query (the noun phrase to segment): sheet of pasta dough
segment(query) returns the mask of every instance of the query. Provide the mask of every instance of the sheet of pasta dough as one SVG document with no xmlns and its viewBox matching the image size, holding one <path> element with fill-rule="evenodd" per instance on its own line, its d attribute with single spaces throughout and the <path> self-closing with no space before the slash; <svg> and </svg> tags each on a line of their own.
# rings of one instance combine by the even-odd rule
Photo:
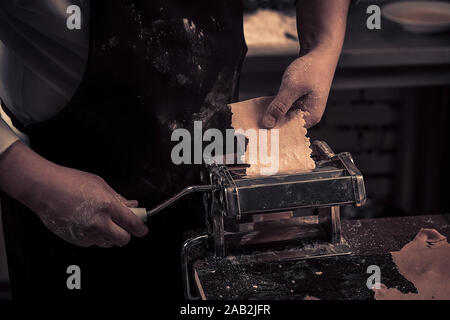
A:
<svg viewBox="0 0 450 320">
<path fill-rule="evenodd" d="M 283 174 L 307 172 L 315 168 L 315 163 L 311 157 L 310 139 L 306 136 L 305 122 L 303 118 L 303 114 L 300 110 L 290 111 L 284 119 L 280 120 L 274 129 L 279 129 L 279 164 L 277 174 Z M 235 130 L 240 129 L 246 131 L 249 129 L 255 129 L 259 140 L 259 129 L 264 129 L 261 124 L 262 118 L 273 97 L 263 97 L 245 101 L 230 105 L 232 113 L 232 125 Z M 260 147 L 258 143 L 258 153 L 257 162 L 252 164 L 247 170 L 247 176 L 256 176 L 261 175 L 261 169 L 270 166 L 260 162 L 259 151 Z M 247 148 L 243 159 L 245 163 L 249 163 L 249 148 Z M 268 145 L 267 149 L 270 153 L 271 147 L 271 139 L 268 138 Z M 268 137 L 272 136 L 272 130 L 268 130 Z"/>
<path fill-rule="evenodd" d="M 381 285 L 381 289 L 375 290 L 375 299 L 380 300 L 450 300 L 450 245 L 447 241 L 447 238 L 434 229 L 421 229 L 413 241 L 407 244 L 399 251 L 391 253 L 393 260 L 396 265 L 398 272 L 415 286 L 417 293 L 404 293 L 395 288 L 388 288 L 384 285 Z"/>
</svg>

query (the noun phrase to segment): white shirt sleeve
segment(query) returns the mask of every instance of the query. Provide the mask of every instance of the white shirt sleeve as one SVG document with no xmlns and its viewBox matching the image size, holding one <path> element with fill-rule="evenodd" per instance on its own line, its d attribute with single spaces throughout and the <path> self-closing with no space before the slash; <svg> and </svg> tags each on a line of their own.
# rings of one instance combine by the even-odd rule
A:
<svg viewBox="0 0 450 320">
<path fill-rule="evenodd" d="M 10 111 L 23 126 L 44 121 L 51 118 L 61 111 L 72 98 L 82 80 L 87 64 L 89 48 L 89 33 L 90 1 L 84 0 L 46 0 L 34 1 L 0 0 L 0 97 L 8 107 Z M 81 10 L 81 30 L 68 30 L 67 25 L 67 8 L 71 5 L 78 5 Z"/>
<path fill-rule="evenodd" d="M 16 142 L 19 138 L 8 125 L 1 117 L 0 119 L 0 155 L 4 153 L 10 146 Z"/>
</svg>

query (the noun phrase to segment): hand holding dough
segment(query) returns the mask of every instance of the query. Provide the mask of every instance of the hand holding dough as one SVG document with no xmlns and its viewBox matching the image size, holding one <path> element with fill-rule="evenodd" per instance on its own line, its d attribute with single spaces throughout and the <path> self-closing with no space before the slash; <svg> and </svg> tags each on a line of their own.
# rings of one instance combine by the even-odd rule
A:
<svg viewBox="0 0 450 320">
<path fill-rule="evenodd" d="M 259 143 L 262 130 L 267 130 L 268 142 L 267 149 L 269 153 L 272 150 L 273 130 L 278 130 L 279 143 L 278 170 L 277 174 L 284 174 L 304 172 L 309 171 L 315 168 L 315 163 L 311 158 L 310 140 L 306 135 L 305 122 L 303 118 L 303 113 L 299 110 L 292 110 L 288 115 L 278 122 L 274 128 L 269 130 L 265 129 L 262 124 L 262 118 L 273 97 L 263 97 L 230 105 L 232 113 L 232 125 L 235 130 L 241 129 L 245 132 L 249 129 L 255 129 L 258 143 L 258 155 L 256 163 L 250 163 L 250 148 L 247 148 L 244 157 L 244 162 L 252 165 L 247 170 L 247 176 L 252 176 L 261 175 L 264 168 L 270 166 L 261 159 L 260 155 L 261 143 Z M 250 139 L 252 137 L 246 136 Z"/>
</svg>

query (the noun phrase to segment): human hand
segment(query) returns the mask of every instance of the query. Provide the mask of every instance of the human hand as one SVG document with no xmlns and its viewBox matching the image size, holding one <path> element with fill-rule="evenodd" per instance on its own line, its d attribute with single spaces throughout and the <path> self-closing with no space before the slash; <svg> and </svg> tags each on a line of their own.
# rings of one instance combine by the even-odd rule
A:
<svg viewBox="0 0 450 320">
<path fill-rule="evenodd" d="M 104 180 L 95 175 L 57 165 L 44 159 L 22 144 L 17 142 L 0 159 L 0 187 L 34 211 L 40 218 L 47 228 L 66 241 L 83 247 L 94 246 L 104 247 L 123 246 L 129 242 L 132 234 L 139 237 L 145 236 L 148 230 L 145 224 L 129 209 L 138 205 L 137 201 L 128 201 L 114 191 Z"/>
<path fill-rule="evenodd" d="M 318 49 L 294 60 L 288 67 L 284 73 L 279 91 L 277 95 L 268 107 L 262 121 L 263 126 L 267 128 L 273 128 L 280 119 L 292 108 L 300 108 L 304 113 L 304 117 L 307 129 L 319 123 L 325 110 L 337 62 L 338 53 Z"/>
</svg>

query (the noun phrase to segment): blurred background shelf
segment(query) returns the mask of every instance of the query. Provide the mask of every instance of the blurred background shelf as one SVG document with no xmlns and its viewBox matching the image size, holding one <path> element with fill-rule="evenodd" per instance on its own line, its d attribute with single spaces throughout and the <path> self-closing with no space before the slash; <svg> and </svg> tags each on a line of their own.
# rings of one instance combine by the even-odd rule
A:
<svg viewBox="0 0 450 320">
<path fill-rule="evenodd" d="M 382 19 L 382 30 L 367 30 L 366 21 L 368 15 L 366 14 L 367 2 L 362 1 L 359 6 L 353 7 L 349 15 L 346 39 L 338 66 L 333 86 L 334 90 L 385 87 L 441 86 L 450 84 L 450 32 L 432 34 L 418 34 L 408 33 L 392 22 Z M 260 44 L 254 42 L 248 45 L 248 55 L 243 67 L 241 91 L 244 98 L 258 95 L 262 91 L 274 92 L 274 88 L 278 87 L 284 69 L 298 56 L 299 47 L 298 42 L 290 39 L 281 45 L 265 43 L 264 36 L 260 36 L 261 40 Z M 292 1 L 286 1 L 281 7 L 285 10 L 278 13 L 283 17 L 294 16 Z M 261 9 L 247 14 L 246 22 L 253 15 L 261 14 Z M 370 4 L 377 4 L 382 5 L 391 1 L 370 1 Z M 256 38 L 246 30 L 246 38 Z M 263 1 L 264 7 L 270 7 L 270 1 Z M 269 30 L 276 27 L 267 22 Z M 287 3 L 291 3 L 291 11 L 287 10 Z M 296 33 L 294 29 L 289 30 L 289 34 Z M 249 1 L 255 4 L 259 1 Z M 262 9 L 266 11 L 271 9 Z"/>
<path fill-rule="evenodd" d="M 320 124 L 309 131 L 310 138 L 328 141 L 336 152 L 350 151 L 365 177 L 369 201 L 365 208 L 356 210 L 350 208 L 344 211 L 344 216 L 350 218 L 362 218 L 450 212 L 450 207 L 447 200 L 449 172 L 448 140 L 450 68 L 450 33 L 415 34 L 404 31 L 401 27 L 385 19 L 381 20 L 381 30 L 369 30 L 366 26 L 366 10 L 369 5 L 376 4 L 380 6 L 393 1 L 361 1 L 359 5 L 352 7 L 349 15 L 346 38 L 330 95 L 326 113 Z M 240 90 L 240 100 L 276 94 L 285 68 L 298 56 L 299 46 L 292 34 L 296 35 L 295 27 L 292 23 L 295 16 L 293 1 L 283 1 L 276 4 L 271 1 L 247 1 L 247 14 L 245 20 L 249 51 L 243 66 Z M 267 19 L 281 22 L 283 30 L 279 32 L 280 37 L 287 36 L 282 42 L 275 38 L 277 26 L 266 20 L 260 27 L 266 29 L 267 36 L 255 26 L 248 26 L 250 22 L 259 24 L 255 18 L 258 14 Z M 248 34 L 255 31 L 259 34 Z"/>
</svg>

